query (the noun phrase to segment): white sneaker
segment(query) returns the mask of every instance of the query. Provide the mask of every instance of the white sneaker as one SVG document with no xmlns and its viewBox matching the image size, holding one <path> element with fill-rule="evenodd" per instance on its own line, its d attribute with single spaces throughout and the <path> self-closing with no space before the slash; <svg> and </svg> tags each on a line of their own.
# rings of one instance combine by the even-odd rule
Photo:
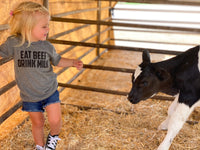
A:
<svg viewBox="0 0 200 150">
<path fill-rule="evenodd" d="M 57 145 L 58 140 L 62 140 L 56 135 L 52 136 L 49 134 L 47 138 L 46 145 L 45 146 L 45 150 L 55 150 Z"/>
<path fill-rule="evenodd" d="M 45 150 L 45 148 L 41 146 L 37 145 L 36 144 L 35 150 Z"/>
</svg>

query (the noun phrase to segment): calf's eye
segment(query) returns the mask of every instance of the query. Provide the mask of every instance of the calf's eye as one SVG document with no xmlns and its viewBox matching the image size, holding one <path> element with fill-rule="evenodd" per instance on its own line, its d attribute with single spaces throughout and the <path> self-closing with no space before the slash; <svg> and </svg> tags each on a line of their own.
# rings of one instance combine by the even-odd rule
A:
<svg viewBox="0 0 200 150">
<path fill-rule="evenodd" d="M 143 84 L 143 86 L 147 86 L 148 84 L 148 82 L 144 81 Z"/>
<path fill-rule="evenodd" d="M 148 82 L 144 81 L 145 82 L 141 82 L 139 85 L 139 87 L 143 88 L 144 87 L 148 86 Z"/>
</svg>

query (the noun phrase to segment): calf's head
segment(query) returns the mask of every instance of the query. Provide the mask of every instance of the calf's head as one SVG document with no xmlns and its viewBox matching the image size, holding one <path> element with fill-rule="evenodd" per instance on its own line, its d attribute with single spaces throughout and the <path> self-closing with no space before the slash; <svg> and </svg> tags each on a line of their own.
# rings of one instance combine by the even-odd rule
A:
<svg viewBox="0 0 200 150">
<path fill-rule="evenodd" d="M 169 73 L 163 68 L 162 69 L 159 65 L 151 63 L 150 58 L 149 52 L 148 51 L 144 51 L 142 56 L 143 60 L 143 61 L 138 67 L 135 72 L 132 76 L 132 86 L 131 90 L 128 95 L 128 99 L 131 103 L 135 104 L 141 101 L 141 100 L 145 100 L 151 97 L 155 94 L 162 90 L 164 88 L 170 77 Z"/>
</svg>

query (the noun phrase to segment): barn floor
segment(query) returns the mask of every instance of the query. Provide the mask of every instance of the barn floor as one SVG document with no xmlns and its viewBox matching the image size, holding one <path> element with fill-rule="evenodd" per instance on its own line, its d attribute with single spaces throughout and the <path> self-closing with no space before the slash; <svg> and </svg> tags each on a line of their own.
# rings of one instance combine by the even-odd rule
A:
<svg viewBox="0 0 200 150">
<path fill-rule="evenodd" d="M 60 93 L 62 104 L 62 116 L 63 126 L 60 135 L 61 141 L 59 141 L 57 148 L 59 150 L 155 150 L 161 142 L 166 134 L 166 131 L 158 131 L 157 128 L 162 121 L 167 117 L 167 109 L 171 102 L 154 100 L 149 100 L 141 102 L 137 105 L 133 105 L 128 102 L 125 96 L 120 96 L 108 94 L 93 92 L 70 89 L 66 89 Z M 75 84 L 93 87 L 129 92 L 131 86 L 131 74 L 107 71 L 91 70 L 87 69 L 77 80 L 72 83 Z M 15 128 L 9 135 L 0 141 L 0 150 L 29 150 L 33 149 L 34 145 L 31 133 L 31 124 L 28 118 L 23 124 Z M 127 51 L 113 50 L 101 55 L 103 56 L 93 64 L 115 67 L 128 68 L 135 68 L 141 62 L 141 53 Z M 200 128 L 199 124 L 191 125 L 186 123 L 173 142 L 170 150 L 200 150 Z M 200 110 L 198 107 L 188 120 L 200 121 Z M 152 54 L 152 59 L 155 61 L 161 60 L 167 58 L 164 55 Z M 46 122 L 45 131 L 45 135 L 47 136 L 49 129 L 48 122 Z"/>
</svg>

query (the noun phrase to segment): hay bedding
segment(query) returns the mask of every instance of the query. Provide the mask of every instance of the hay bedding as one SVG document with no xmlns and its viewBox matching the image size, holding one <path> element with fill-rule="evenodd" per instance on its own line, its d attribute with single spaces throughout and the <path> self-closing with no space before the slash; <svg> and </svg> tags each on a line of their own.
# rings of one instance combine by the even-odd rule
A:
<svg viewBox="0 0 200 150">
<path fill-rule="evenodd" d="M 61 93 L 62 107 L 62 115 L 63 127 L 60 136 L 61 140 L 58 145 L 58 150 L 152 150 L 156 149 L 165 136 L 167 131 L 157 131 L 157 128 L 162 121 L 167 117 L 167 109 L 171 102 L 164 101 L 150 100 L 144 101 L 134 106 L 127 101 L 126 97 L 100 93 L 70 89 L 66 89 Z M 122 73 L 116 73 L 104 71 L 88 70 L 73 83 L 94 87 L 105 88 L 122 91 L 128 91 L 131 86 L 130 80 L 131 76 L 130 74 Z M 7 137 L 0 142 L 0 149 L 13 150 L 19 150 L 23 149 L 27 150 L 32 149 L 34 145 L 31 133 L 31 124 L 29 118 L 22 125 L 18 127 Z M 199 124 L 191 125 L 185 124 L 183 128 L 172 143 L 171 150 L 200 150 L 200 128 Z M 112 51 L 107 53 L 95 63 L 98 65 L 112 66 L 117 67 L 125 67 L 130 68 L 139 63 L 133 62 L 132 58 L 140 58 L 135 56 L 141 54 L 116 51 Z M 198 107 L 189 120 L 193 120 L 200 121 L 200 110 Z M 45 135 L 47 135 L 49 130 L 48 124 L 46 121 L 45 130 Z"/>
</svg>

